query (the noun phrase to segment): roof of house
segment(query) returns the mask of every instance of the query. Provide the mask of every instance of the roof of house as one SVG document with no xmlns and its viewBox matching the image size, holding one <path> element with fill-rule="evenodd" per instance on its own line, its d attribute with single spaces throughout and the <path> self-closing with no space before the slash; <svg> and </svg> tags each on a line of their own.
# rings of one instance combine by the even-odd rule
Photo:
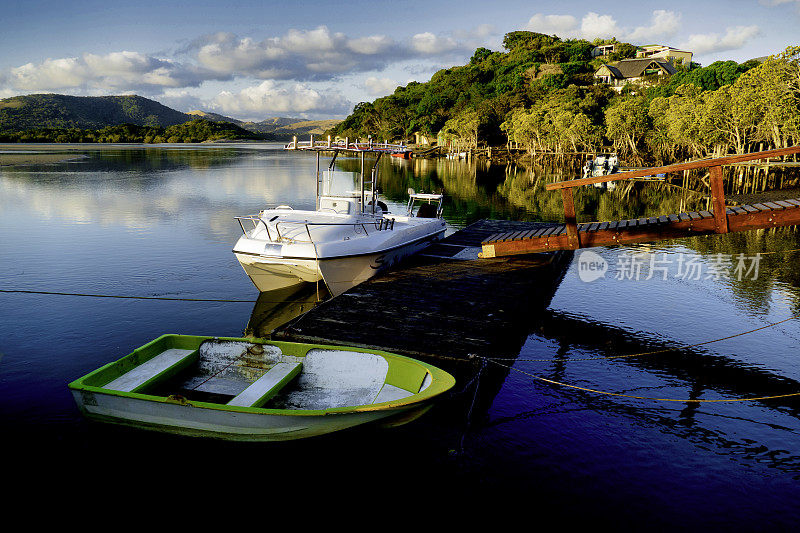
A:
<svg viewBox="0 0 800 533">
<path fill-rule="evenodd" d="M 637 59 L 626 59 L 610 64 L 602 65 L 610 70 L 614 77 L 619 79 L 628 78 L 636 78 L 641 77 L 644 73 L 652 64 L 656 64 L 658 68 L 662 69 L 668 74 L 674 74 L 677 70 L 670 61 L 650 58 L 641 58 Z"/>
</svg>

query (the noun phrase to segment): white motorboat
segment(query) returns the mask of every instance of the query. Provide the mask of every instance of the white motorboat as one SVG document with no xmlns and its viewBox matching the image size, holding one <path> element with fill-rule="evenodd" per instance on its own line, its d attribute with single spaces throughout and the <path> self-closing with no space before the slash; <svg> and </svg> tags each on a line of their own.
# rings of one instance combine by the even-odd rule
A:
<svg viewBox="0 0 800 533">
<path fill-rule="evenodd" d="M 424 248 L 432 242 L 443 237 L 447 226 L 442 218 L 443 195 L 417 193 L 410 189 L 406 212 L 390 213 L 385 204 L 379 200 L 375 188 L 377 177 L 377 160 L 373 166 L 369 177 L 365 177 L 365 153 L 393 153 L 383 145 L 313 145 L 306 147 L 295 143 L 293 149 L 317 150 L 317 210 L 300 210 L 284 205 L 263 210 L 258 214 L 236 217 L 244 231 L 233 250 L 238 260 L 256 287 L 263 292 L 305 283 L 324 282 L 332 296 L 336 296 Z M 343 173 L 332 170 L 338 152 L 361 154 L 361 173 Z M 341 181 L 342 173 L 347 180 L 360 180 L 360 190 L 337 193 L 331 191 L 334 181 Z M 322 150 L 333 151 L 334 155 L 328 170 L 319 172 L 319 154 Z"/>
<path fill-rule="evenodd" d="M 583 168 L 583 178 L 603 176 L 619 172 L 619 163 L 616 153 L 599 155 L 595 158 L 589 158 L 586 162 Z M 594 183 L 594 187 L 603 189 L 614 190 L 617 185 L 613 182 Z"/>
</svg>

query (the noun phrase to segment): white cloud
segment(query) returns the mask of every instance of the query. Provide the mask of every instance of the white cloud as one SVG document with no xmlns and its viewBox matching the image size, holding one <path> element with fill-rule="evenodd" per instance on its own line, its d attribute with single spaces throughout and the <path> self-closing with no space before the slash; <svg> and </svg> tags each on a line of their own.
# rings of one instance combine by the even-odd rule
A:
<svg viewBox="0 0 800 533">
<path fill-rule="evenodd" d="M 311 30 L 289 29 L 285 35 L 256 41 L 249 37 L 241 38 L 229 33 L 217 33 L 198 39 L 185 48 L 183 52 L 192 53 L 200 65 L 217 73 L 233 76 L 246 76 L 263 79 L 310 81 L 328 80 L 347 74 L 382 70 L 390 64 L 415 57 L 446 55 L 456 51 L 467 52 L 474 48 L 473 43 L 464 43 L 452 37 L 430 33 L 421 33 L 413 36 L 406 42 L 399 42 L 385 35 L 375 35 L 353 38 L 339 32 L 332 32 L 324 25 Z M 464 34 L 464 38 L 475 38 L 480 35 L 489 35 L 493 28 L 489 25 L 483 25 Z"/>
<path fill-rule="evenodd" d="M 582 36 L 588 39 L 599 38 L 608 38 L 623 35 L 622 31 L 618 26 L 616 20 L 610 15 L 601 15 L 593 12 L 589 12 L 582 18 L 580 31 Z"/>
<path fill-rule="evenodd" d="M 535 14 L 529 20 L 525 27 L 526 30 L 550 35 L 555 34 L 561 36 L 565 36 L 573 33 L 577 29 L 578 23 L 577 19 L 570 15 L 551 15 Z"/>
<path fill-rule="evenodd" d="M 109 90 L 118 92 L 122 91 L 151 90 L 167 87 L 197 87 L 204 81 L 215 77 L 211 73 L 195 67 L 130 51 L 120 51 L 104 55 L 88 54 L 79 57 L 48 59 L 38 64 L 30 63 L 11 69 L 5 79 L 5 83 L 15 89 L 27 91 L 72 89 L 82 89 L 88 91 Z"/>
<path fill-rule="evenodd" d="M 371 76 L 364 81 L 364 85 L 369 95 L 377 97 L 387 95 L 393 93 L 398 86 L 398 82 L 389 78 L 379 78 Z"/>
<path fill-rule="evenodd" d="M 175 89 L 171 88 L 164 90 L 162 94 L 153 96 L 157 101 L 171 108 L 186 112 L 187 111 L 204 108 L 206 105 L 200 97 L 192 91 L 185 89 Z"/>
<path fill-rule="evenodd" d="M 6 82 L 15 88 L 25 90 L 34 90 L 53 89 L 83 85 L 90 76 L 88 69 L 78 58 L 64 58 L 60 59 L 48 59 L 38 65 L 30 63 L 11 69 Z"/>
<path fill-rule="evenodd" d="M 621 27 L 612 15 L 593 12 L 588 12 L 579 20 L 571 15 L 546 15 L 538 13 L 531 17 L 523 29 L 551 35 L 555 34 L 563 38 L 582 38 L 590 40 L 597 38 L 609 38 L 613 37 L 636 42 L 650 39 L 661 36 L 673 36 L 680 28 L 681 14 L 672 11 L 662 10 L 654 10 L 651 16 L 650 24 L 636 27 L 632 29 Z"/>
<path fill-rule="evenodd" d="M 220 93 L 210 102 L 210 107 L 223 113 L 236 116 L 262 117 L 273 114 L 329 115 L 339 115 L 347 113 L 353 104 L 337 91 L 329 91 L 324 93 L 305 84 L 296 84 L 287 86 L 281 85 L 272 80 L 267 80 L 258 85 L 246 88 L 237 93 L 226 91 Z"/>
<path fill-rule="evenodd" d="M 672 36 L 676 34 L 681 26 L 681 15 L 672 11 L 660 10 L 655 10 L 652 15 L 650 26 L 639 26 L 624 37 L 632 41 L 638 41 L 647 40 L 659 36 Z"/>
<path fill-rule="evenodd" d="M 259 40 L 226 32 L 218 32 L 199 37 L 174 52 L 173 60 L 133 51 L 120 51 L 103 54 L 86 53 L 81 56 L 50 59 L 37 63 L 30 63 L 0 72 L 0 89 L 13 92 L 58 91 L 76 94 L 101 94 L 131 92 L 152 95 L 163 94 L 164 89 L 198 88 L 206 81 L 228 81 L 238 78 L 254 81 L 273 80 L 293 80 L 297 82 L 327 81 L 362 72 L 377 73 L 394 64 L 401 64 L 409 60 L 463 63 L 478 46 L 485 46 L 489 39 L 495 37 L 496 29 L 490 24 L 482 24 L 474 28 L 449 34 L 419 33 L 401 41 L 379 34 L 353 37 L 329 30 L 324 24 L 309 30 L 289 29 L 282 35 Z M 371 90 L 378 90 L 373 83 Z"/>
<path fill-rule="evenodd" d="M 453 36 L 458 39 L 463 39 L 467 40 L 472 39 L 484 39 L 496 35 L 498 32 L 497 28 L 493 24 L 485 23 L 471 29 L 465 30 L 458 29 L 453 32 Z"/>
<path fill-rule="evenodd" d="M 391 38 L 383 35 L 375 35 L 366 37 L 348 40 L 347 44 L 347 48 L 356 53 L 366 55 L 374 55 L 384 53 L 390 50 L 395 44 Z"/>
<path fill-rule="evenodd" d="M 411 46 L 413 50 L 419 53 L 429 55 L 435 55 L 452 51 L 458 47 L 457 41 L 449 37 L 438 36 L 430 32 L 415 34 L 411 39 Z"/>
<path fill-rule="evenodd" d="M 725 35 L 720 35 L 715 33 L 707 34 L 694 34 L 689 36 L 688 40 L 680 45 L 681 48 L 691 51 L 698 55 L 739 49 L 761 33 L 760 28 L 756 25 L 740 26 L 726 28 Z"/>
</svg>

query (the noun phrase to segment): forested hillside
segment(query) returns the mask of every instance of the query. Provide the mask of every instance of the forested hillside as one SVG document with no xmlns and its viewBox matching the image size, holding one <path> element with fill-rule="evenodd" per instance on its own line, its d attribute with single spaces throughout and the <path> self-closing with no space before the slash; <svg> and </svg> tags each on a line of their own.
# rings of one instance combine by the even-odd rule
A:
<svg viewBox="0 0 800 533">
<path fill-rule="evenodd" d="M 507 34 L 503 42 L 503 53 L 480 48 L 466 65 L 439 71 L 427 82 L 398 87 L 392 95 L 356 106 L 352 114 L 330 132 L 334 135 L 356 137 L 370 135 L 386 138 L 411 137 L 415 132 L 468 146 L 517 143 L 532 152 L 545 151 L 565 152 L 594 151 L 606 146 L 631 159 L 667 159 L 746 150 L 756 143 L 774 146 L 800 142 L 800 68 L 797 47 L 762 62 L 753 60 L 740 64 L 733 61 L 720 61 L 705 67 L 695 64 L 677 66 L 679 72 L 668 78 L 647 80 L 643 85 L 628 85 L 618 94 L 608 85 L 596 82 L 592 73 L 603 63 L 635 56 L 635 46 L 618 42 L 614 56 L 592 58 L 592 49 L 605 41 L 591 42 L 521 31 Z"/>
<path fill-rule="evenodd" d="M 232 124 L 215 122 L 203 119 L 197 119 L 188 122 L 167 127 L 155 126 L 143 126 L 132 124 L 124 124 L 95 129 L 67 128 L 35 128 L 23 131 L 0 131 L 0 142 L 32 142 L 81 143 L 192 143 L 227 140 L 249 140 L 264 139 L 261 135 L 256 134 Z"/>
<path fill-rule="evenodd" d="M 70 128 L 93 129 L 114 125 L 131 124 L 142 126 L 160 126 L 165 127 L 187 122 L 194 118 L 149 99 L 135 95 L 87 97 L 52 94 L 36 94 L 9 98 L 0 100 L 0 131 L 21 131 L 34 128 Z"/>
</svg>

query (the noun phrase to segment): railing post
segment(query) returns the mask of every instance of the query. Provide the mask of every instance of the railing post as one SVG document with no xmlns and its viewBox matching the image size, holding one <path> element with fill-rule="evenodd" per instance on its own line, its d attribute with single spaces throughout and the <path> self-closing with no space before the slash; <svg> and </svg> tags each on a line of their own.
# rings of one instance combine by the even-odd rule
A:
<svg viewBox="0 0 800 533">
<path fill-rule="evenodd" d="M 576 219 L 572 188 L 567 187 L 561 189 L 564 208 L 565 221 L 566 227 L 568 246 L 571 249 L 576 249 L 580 248 L 580 239 Z"/>
<path fill-rule="evenodd" d="M 716 233 L 726 233 L 729 231 L 728 226 L 728 221 L 726 212 L 722 170 L 722 165 L 717 165 L 709 167 L 710 179 L 710 188 L 713 212 L 716 224 Z"/>
</svg>

